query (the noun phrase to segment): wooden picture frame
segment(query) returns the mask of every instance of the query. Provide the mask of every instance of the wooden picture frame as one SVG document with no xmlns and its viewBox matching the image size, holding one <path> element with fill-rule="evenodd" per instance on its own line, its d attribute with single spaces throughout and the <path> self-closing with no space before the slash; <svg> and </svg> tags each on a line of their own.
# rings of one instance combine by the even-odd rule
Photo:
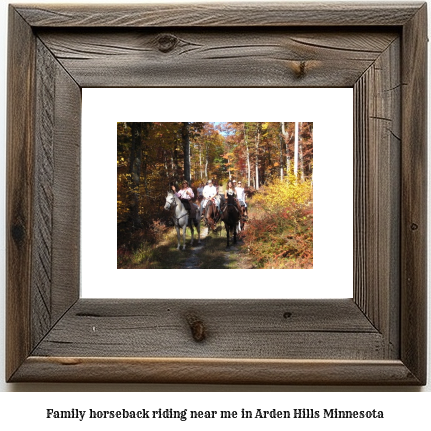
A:
<svg viewBox="0 0 431 431">
<path fill-rule="evenodd" d="M 7 302 L 6 379 L 10 382 L 130 382 L 295 384 L 422 385 L 426 384 L 426 288 L 427 74 L 426 70 L 427 16 L 425 3 L 348 3 L 255 3 L 176 5 L 11 5 L 9 11 L 7 152 Z M 80 299 L 80 285 L 80 143 L 81 87 L 144 87 L 219 87 L 354 87 L 354 102 L 354 299 L 333 300 L 102 300 Z"/>
</svg>

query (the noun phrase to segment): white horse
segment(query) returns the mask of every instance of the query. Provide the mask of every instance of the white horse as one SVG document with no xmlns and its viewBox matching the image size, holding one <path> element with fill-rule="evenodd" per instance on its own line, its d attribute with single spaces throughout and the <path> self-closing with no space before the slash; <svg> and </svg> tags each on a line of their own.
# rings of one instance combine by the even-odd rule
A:
<svg viewBox="0 0 431 431">
<path fill-rule="evenodd" d="M 172 219 L 177 232 L 177 236 L 178 244 L 177 249 L 180 249 L 180 231 L 182 228 L 183 244 L 183 250 L 185 250 L 186 227 L 189 226 L 191 231 L 191 241 L 190 245 L 193 246 L 194 232 L 193 226 L 196 227 L 197 232 L 198 236 L 198 243 L 201 244 L 200 237 L 200 223 L 202 211 L 201 207 L 194 204 L 190 202 L 190 205 L 195 205 L 196 209 L 196 216 L 194 219 L 190 219 L 188 213 L 180 199 L 171 191 L 169 191 L 166 198 L 166 202 L 164 208 L 165 210 L 169 210 L 174 209 Z"/>
</svg>

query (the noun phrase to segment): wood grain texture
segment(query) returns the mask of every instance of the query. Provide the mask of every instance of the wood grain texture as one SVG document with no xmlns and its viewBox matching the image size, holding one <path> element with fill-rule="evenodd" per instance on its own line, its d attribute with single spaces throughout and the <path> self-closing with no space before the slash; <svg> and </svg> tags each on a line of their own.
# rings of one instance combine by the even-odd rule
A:
<svg viewBox="0 0 431 431">
<path fill-rule="evenodd" d="M 53 173 L 54 177 L 53 190 L 54 200 L 52 209 L 53 219 L 52 234 L 53 238 L 52 255 L 52 279 L 51 306 L 51 317 L 53 324 L 65 313 L 79 297 L 80 279 L 80 195 L 81 181 L 80 174 L 81 134 L 76 132 L 81 130 L 81 89 L 63 67 L 57 62 L 55 78 L 55 119 L 54 138 L 55 144 Z"/>
<path fill-rule="evenodd" d="M 313 384 L 324 385 L 418 385 L 418 380 L 401 361 L 343 360 L 240 360 L 213 358 L 143 358 L 29 357 L 16 374 L 15 381 L 59 382 L 106 382 L 108 375 L 110 382 L 117 383 L 131 382 L 166 383 L 251 384 L 295 385 Z"/>
<path fill-rule="evenodd" d="M 190 31 L 173 30 L 160 32 L 148 30 L 121 32 L 104 31 L 58 32 L 45 29 L 37 32 L 39 36 L 64 67 L 82 87 L 137 87 L 150 86 L 163 87 L 167 85 L 191 87 L 211 86 L 222 87 L 254 87 L 258 86 L 275 87 L 285 86 L 294 87 L 351 87 L 398 35 L 393 32 L 349 32 L 289 30 L 261 29 L 253 31 L 242 29 L 210 29 Z"/>
<path fill-rule="evenodd" d="M 361 3 L 233 5 L 78 6 L 10 6 L 8 82 L 7 307 L 7 381 L 68 381 L 326 384 L 366 384 L 418 385 L 426 383 L 426 6 L 410 3 L 388 5 Z M 353 86 L 355 94 L 355 300 L 301 301 L 204 301 L 194 300 L 96 301 L 79 299 L 79 174 L 81 87 L 146 86 Z"/>
<path fill-rule="evenodd" d="M 355 210 L 354 231 L 354 247 L 356 251 L 354 258 L 355 290 L 355 300 L 377 329 L 388 338 L 389 357 L 395 358 L 399 356 L 399 338 L 396 331 L 391 330 L 399 319 L 399 289 L 394 287 L 400 285 L 399 270 L 400 248 L 399 241 L 400 215 L 401 141 L 400 125 L 401 101 L 400 37 L 394 41 L 364 73 L 355 85 L 354 99 L 355 113 L 355 181 L 354 206 Z"/>
<path fill-rule="evenodd" d="M 53 110 L 49 108 L 54 106 L 55 94 L 55 86 L 52 82 L 55 76 L 56 62 L 44 45 L 36 41 L 37 46 L 36 67 L 36 85 L 37 91 L 35 116 L 36 134 L 35 146 L 34 203 L 34 245 L 32 259 L 32 301 L 33 305 L 32 316 L 32 344 L 36 345 L 42 339 L 52 326 L 51 315 L 51 300 L 53 228 L 53 216 L 52 211 L 54 198 L 53 194 L 54 144 L 55 116 Z"/>
<path fill-rule="evenodd" d="M 7 326 L 6 343 L 7 354 L 6 365 L 6 376 L 10 377 L 14 370 L 19 367 L 29 354 L 32 348 L 30 315 L 32 306 L 31 297 L 31 275 L 33 219 L 33 189 L 28 185 L 32 184 L 33 170 L 33 141 L 35 104 L 34 106 L 35 52 L 35 41 L 31 29 L 14 10 L 10 10 L 9 17 L 8 71 L 7 128 L 7 159 L 6 238 L 7 239 L 6 276 L 7 289 L 6 294 L 7 305 L 6 322 Z"/>
<path fill-rule="evenodd" d="M 17 10 L 31 26 L 38 27 L 181 27 L 195 27 L 252 26 L 256 27 L 267 26 L 372 26 L 401 26 L 414 16 L 421 3 L 409 2 L 388 4 L 384 3 L 352 2 L 315 3 L 309 2 L 299 3 L 280 2 L 257 4 L 247 2 L 239 3 L 208 3 L 141 5 L 132 4 L 120 5 L 52 5 L 34 6 L 16 5 Z"/>
<path fill-rule="evenodd" d="M 401 358 L 423 382 L 426 378 L 426 361 L 427 339 L 426 326 L 419 323 L 426 320 L 427 281 L 427 118 L 426 84 L 427 80 L 427 11 L 426 3 L 403 29 L 403 41 L 404 51 L 402 73 L 402 173 L 403 179 L 401 187 L 402 206 L 401 211 L 401 233 L 402 237 L 401 250 Z"/>
<path fill-rule="evenodd" d="M 34 305 L 32 312 L 32 345 L 38 344 L 52 326 L 79 297 L 79 231 L 80 179 L 79 175 L 80 153 L 80 136 L 76 132 L 80 127 L 80 89 L 41 41 L 37 39 L 36 84 L 37 98 L 35 129 L 34 196 L 34 243 L 32 259 L 32 301 Z"/>
<path fill-rule="evenodd" d="M 177 300 L 94 300 L 82 299 L 75 305 L 38 346 L 33 353 L 39 356 L 65 356 L 185 357 L 250 358 L 294 358 L 385 359 L 384 339 L 357 307 L 352 300 L 322 301 L 264 301 L 242 300 L 233 301 Z M 206 335 L 203 343 L 197 343 L 190 326 L 190 320 L 200 320 Z M 111 343 L 112 339 L 118 340 L 119 344 Z"/>
</svg>

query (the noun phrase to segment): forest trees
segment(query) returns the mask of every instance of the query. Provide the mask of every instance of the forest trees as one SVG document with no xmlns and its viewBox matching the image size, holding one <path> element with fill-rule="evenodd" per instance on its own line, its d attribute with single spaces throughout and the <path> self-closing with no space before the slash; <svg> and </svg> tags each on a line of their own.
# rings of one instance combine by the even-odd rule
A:
<svg viewBox="0 0 431 431">
<path fill-rule="evenodd" d="M 130 238 L 133 231 L 149 228 L 155 220 L 163 219 L 166 215 L 163 208 L 166 193 L 172 183 L 177 186 L 184 179 L 193 182 L 195 189 L 201 181 L 206 182 L 210 177 L 213 181 L 225 183 L 229 178 L 240 179 L 250 191 L 258 190 L 261 186 L 277 179 L 282 180 L 294 170 L 299 180 L 312 179 L 313 165 L 313 123 L 275 122 L 227 122 L 223 123 L 207 122 L 118 122 L 117 127 L 117 221 L 119 245 L 130 243 Z"/>
<path fill-rule="evenodd" d="M 238 176 L 242 178 L 245 183 L 257 190 L 269 181 L 278 178 L 282 180 L 292 170 L 299 174 L 303 180 L 312 178 L 313 162 L 313 122 L 303 122 L 299 123 L 291 122 L 245 122 L 243 123 L 225 123 L 232 125 L 230 129 L 235 136 L 227 135 L 226 139 L 233 139 L 236 143 L 236 161 L 235 170 Z M 295 149 L 295 139 L 298 144 Z"/>
</svg>

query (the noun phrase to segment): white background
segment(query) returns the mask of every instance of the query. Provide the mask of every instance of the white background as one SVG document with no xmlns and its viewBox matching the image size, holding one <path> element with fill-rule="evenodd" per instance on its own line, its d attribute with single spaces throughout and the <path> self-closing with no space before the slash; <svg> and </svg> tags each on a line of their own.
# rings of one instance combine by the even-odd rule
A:
<svg viewBox="0 0 431 431">
<path fill-rule="evenodd" d="M 271 88 L 259 89 L 181 88 L 177 89 L 149 88 L 145 89 L 83 89 L 82 202 L 82 248 L 82 297 L 87 298 L 322 298 L 351 298 L 353 293 L 353 211 L 353 89 L 289 89 Z M 203 289 L 198 285 L 185 284 L 180 288 L 172 283 L 172 277 L 183 277 L 188 270 L 158 270 L 116 269 L 116 251 L 117 247 L 116 226 L 117 121 L 275 121 L 284 121 L 313 121 L 314 203 L 313 236 L 314 262 L 313 269 L 279 270 L 230 270 L 229 275 L 232 285 L 214 284 L 214 288 Z M 204 270 L 199 272 L 199 277 L 217 280 L 224 270 Z M 97 160 L 97 178 L 103 178 L 103 182 L 94 183 L 94 160 Z M 184 100 L 188 102 L 179 109 L 174 100 Z M 226 103 L 227 100 L 236 100 L 242 103 Z M 333 132 L 337 123 L 337 133 Z"/>
<path fill-rule="evenodd" d="M 64 430 L 88 429 L 94 430 L 94 422 L 79 423 L 75 420 L 48 422 L 45 418 L 46 408 L 68 409 L 72 408 L 95 409 L 162 407 L 208 409 L 236 409 L 261 406 L 268 409 L 305 408 L 327 408 L 352 409 L 375 408 L 385 410 L 387 418 L 383 421 L 370 420 L 302 422 L 252 421 L 246 425 L 248 429 L 260 429 L 266 426 L 276 429 L 305 429 L 315 425 L 324 430 L 350 429 L 363 431 L 365 427 L 370 430 L 393 429 L 429 429 L 429 407 L 431 403 L 431 385 L 422 388 L 386 387 L 303 387 L 271 386 L 175 385 L 130 384 L 126 385 L 100 384 L 5 384 L 0 376 L 0 425 L 2 429 L 26 427 L 48 430 L 56 430 L 60 427 Z M 1 2 L 0 7 L 0 169 L 2 175 L 0 191 L 0 205 L 4 208 L 5 156 L 6 64 L 7 2 Z M 194 428 L 204 426 L 211 429 L 223 427 L 238 428 L 238 423 L 209 422 L 192 424 L 186 421 L 182 426 L 180 422 L 164 422 L 159 425 L 151 423 L 151 429 L 161 429 L 167 426 Z M 4 300 L 4 228 L 0 232 L 0 282 L 2 294 L 0 298 L 0 315 L 4 316 L 5 307 Z M 144 429 L 148 426 L 142 422 L 133 423 L 112 421 L 97 423 L 107 430 L 118 429 L 119 425 L 131 429 Z M 0 369 L 4 371 L 4 317 L 0 323 Z M 0 224 L 4 227 L 4 210 L 0 214 Z M 13 3 L 29 3 L 17 0 Z M 181 390 L 181 394 L 169 392 Z M 63 3 L 58 0 L 50 3 Z M 41 393 L 33 395 L 34 390 Z M 117 391 L 126 392 L 117 395 Z M 253 391 L 247 394 L 242 391 Z"/>
</svg>

